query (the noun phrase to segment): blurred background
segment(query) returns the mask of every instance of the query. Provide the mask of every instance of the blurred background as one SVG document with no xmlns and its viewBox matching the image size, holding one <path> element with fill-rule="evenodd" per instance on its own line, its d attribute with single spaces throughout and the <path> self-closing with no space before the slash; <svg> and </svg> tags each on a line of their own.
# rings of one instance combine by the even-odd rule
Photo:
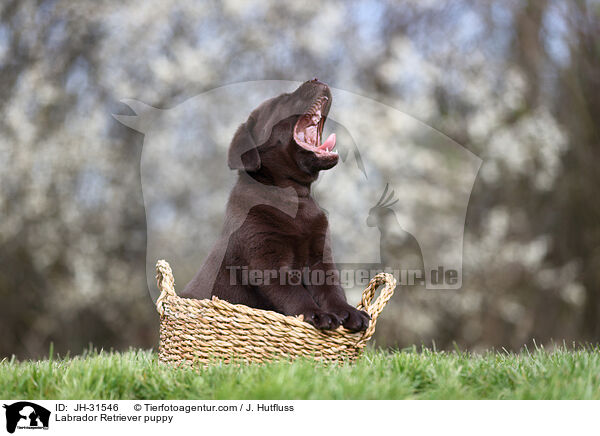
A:
<svg viewBox="0 0 600 436">
<path fill-rule="evenodd" d="M 482 159 L 467 211 L 463 253 L 463 285 L 460 291 L 427 291 L 411 288 L 397 293 L 378 324 L 375 344 L 385 346 L 423 345 L 479 351 L 491 347 L 517 350 L 525 344 L 558 342 L 581 343 L 600 341 L 600 205 L 596 193 L 600 180 L 600 1 L 584 0 L 292 2 L 266 1 L 189 2 L 164 0 L 128 4 L 110 0 L 93 2 L 4 0 L 0 6 L 0 357 L 36 358 L 47 354 L 52 341 L 56 351 L 77 353 L 91 344 L 104 348 L 156 347 L 159 321 L 146 285 L 146 253 L 148 238 L 140 169 L 145 135 L 118 122 L 111 114 L 133 114 L 122 98 L 133 98 L 165 110 L 213 88 L 243 81 L 271 79 L 303 81 L 316 76 L 331 86 L 365 96 L 395 108 L 448 136 Z M 222 212 L 222 203 L 206 202 L 215 218 Z M 183 287 L 192 268 L 181 264 Z M 184 212 L 187 202 L 174 203 Z M 215 174 L 222 172 L 223 163 L 215 166 Z"/>
</svg>

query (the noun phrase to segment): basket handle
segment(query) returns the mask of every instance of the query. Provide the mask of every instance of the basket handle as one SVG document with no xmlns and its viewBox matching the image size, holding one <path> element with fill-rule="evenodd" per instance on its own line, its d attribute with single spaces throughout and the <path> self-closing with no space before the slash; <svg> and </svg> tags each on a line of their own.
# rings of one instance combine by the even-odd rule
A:
<svg viewBox="0 0 600 436">
<path fill-rule="evenodd" d="M 363 292 L 361 302 L 357 305 L 357 309 L 366 311 L 370 315 L 371 320 L 367 329 L 362 336 L 360 342 L 364 344 L 373 334 L 375 330 L 375 326 L 377 319 L 385 306 L 392 296 L 396 286 L 396 280 L 392 274 L 386 273 L 379 273 L 372 279 L 367 287 Z M 376 289 L 383 284 L 384 286 L 378 298 L 373 302 Z"/>
<path fill-rule="evenodd" d="M 156 265 L 156 272 L 157 286 L 161 292 L 156 302 L 156 308 L 160 315 L 164 315 L 164 302 L 168 296 L 176 296 L 174 279 L 171 267 L 170 267 L 169 263 L 164 260 L 159 260 Z"/>
</svg>

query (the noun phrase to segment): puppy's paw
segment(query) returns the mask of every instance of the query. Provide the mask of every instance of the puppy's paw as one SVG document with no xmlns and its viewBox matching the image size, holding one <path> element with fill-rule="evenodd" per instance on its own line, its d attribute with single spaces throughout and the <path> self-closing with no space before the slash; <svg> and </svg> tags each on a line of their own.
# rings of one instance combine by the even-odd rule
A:
<svg viewBox="0 0 600 436">
<path fill-rule="evenodd" d="M 331 311 L 337 318 L 341 320 L 341 324 L 347 329 L 351 331 L 363 331 L 367 329 L 370 320 L 370 316 L 365 312 L 357 309 L 347 304 L 346 306 L 339 308 L 332 309 Z"/>
<path fill-rule="evenodd" d="M 304 321 L 310 323 L 318 329 L 325 330 L 331 330 L 335 329 L 340 326 L 342 321 L 339 317 L 332 313 L 327 312 L 316 309 L 317 310 L 308 310 L 303 313 Z"/>
</svg>

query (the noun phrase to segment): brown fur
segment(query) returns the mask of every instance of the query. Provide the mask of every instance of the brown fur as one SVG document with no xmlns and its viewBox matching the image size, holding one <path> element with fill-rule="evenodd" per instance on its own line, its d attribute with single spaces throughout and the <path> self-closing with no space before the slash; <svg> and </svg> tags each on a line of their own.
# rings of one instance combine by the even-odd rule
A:
<svg viewBox="0 0 600 436">
<path fill-rule="evenodd" d="M 365 330 L 368 324 L 368 315 L 348 305 L 333 262 L 327 217 L 310 195 L 311 185 L 317 178 L 320 171 L 329 169 L 337 164 L 338 156 L 320 156 L 299 146 L 294 140 L 293 129 L 300 116 L 305 113 L 316 99 L 324 95 L 329 99 L 322 114 L 326 117 L 331 101 L 331 93 L 326 85 L 315 79 L 305 83 L 292 93 L 280 95 L 261 104 L 238 129 L 231 143 L 229 153 L 229 167 L 239 170 L 239 178 L 230 195 L 226 211 L 223 231 L 216 245 L 198 273 L 181 294 L 185 297 L 202 299 L 215 296 L 233 303 L 245 304 L 252 307 L 273 310 L 288 315 L 303 315 L 305 320 L 322 329 L 333 329 L 341 325 L 351 330 Z M 279 279 L 253 286 L 243 284 L 240 269 L 236 269 L 236 282 L 231 284 L 231 267 L 243 267 L 262 271 L 286 269 L 315 271 L 320 270 L 331 279 L 328 284 L 314 285 L 304 280 L 282 284 Z"/>
</svg>

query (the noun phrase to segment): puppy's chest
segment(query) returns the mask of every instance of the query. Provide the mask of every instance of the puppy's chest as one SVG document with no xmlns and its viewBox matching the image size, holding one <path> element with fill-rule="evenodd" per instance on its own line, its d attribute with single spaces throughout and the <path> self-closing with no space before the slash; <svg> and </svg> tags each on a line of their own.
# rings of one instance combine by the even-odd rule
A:
<svg viewBox="0 0 600 436">
<path fill-rule="evenodd" d="M 314 203 L 310 202 L 311 203 L 300 203 L 298 211 L 293 221 L 293 229 L 292 233 L 303 239 L 310 239 L 314 237 L 318 237 L 325 233 L 327 229 L 327 218 L 324 212 Z"/>
<path fill-rule="evenodd" d="M 250 215 L 248 222 L 250 226 L 250 233 L 259 233 L 263 235 L 268 235 L 272 239 L 282 239 L 285 243 L 297 247 L 309 244 L 316 238 L 323 238 L 327 231 L 328 224 L 327 217 L 323 211 L 312 201 L 299 201 L 297 212 L 293 217 L 279 210 L 268 207 L 258 207 L 254 209 Z"/>
<path fill-rule="evenodd" d="M 309 246 L 311 242 L 318 238 L 322 238 L 326 233 L 328 224 L 327 217 L 323 211 L 315 204 L 300 202 L 297 213 L 294 217 L 278 214 L 279 216 L 273 221 L 278 224 L 273 227 L 278 235 L 283 238 L 286 242 L 292 245 L 298 249 L 304 246 Z"/>
</svg>

